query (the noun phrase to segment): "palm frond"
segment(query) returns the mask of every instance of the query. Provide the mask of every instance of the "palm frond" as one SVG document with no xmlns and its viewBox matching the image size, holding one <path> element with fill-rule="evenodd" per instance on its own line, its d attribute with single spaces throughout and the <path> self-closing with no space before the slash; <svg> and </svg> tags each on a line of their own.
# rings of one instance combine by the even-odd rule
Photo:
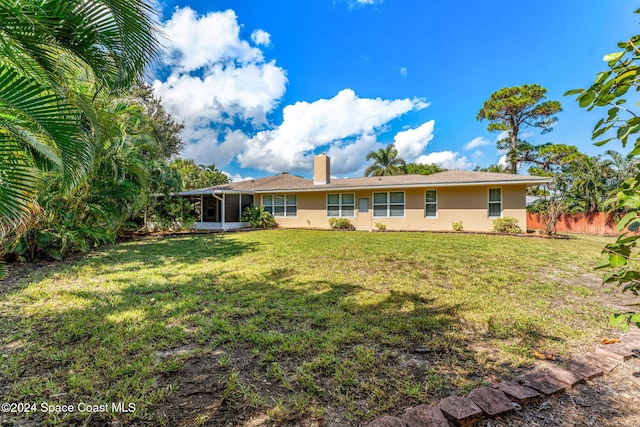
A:
<svg viewBox="0 0 640 427">
<path fill-rule="evenodd" d="M 24 155 L 20 155 L 19 148 L 13 138 L 8 134 L 0 130 L 0 227 L 9 227 L 16 226 L 30 209 L 35 184 L 40 176 L 39 170 L 33 167 L 29 159 Z"/>
<path fill-rule="evenodd" d="M 91 144 L 86 142 L 86 137 L 81 126 L 82 120 L 82 114 L 79 109 L 54 93 L 50 89 L 12 69 L 5 68 L 0 70 L 0 104 L 14 112 L 19 112 L 22 120 L 30 122 L 35 130 L 40 132 L 54 144 L 63 165 L 65 181 L 71 187 L 77 183 L 91 163 L 93 153 Z"/>
<path fill-rule="evenodd" d="M 22 64 L 24 56 L 31 58 L 30 68 L 36 67 L 49 76 L 52 82 L 60 81 L 60 65 L 56 52 L 62 47 L 80 60 L 94 73 L 101 86 L 113 89 L 122 89 L 139 80 L 148 64 L 157 58 L 159 45 L 156 35 L 158 31 L 151 18 L 155 11 L 147 2 L 139 0 L 102 0 L 21 2 L 0 0 L 0 16 L 2 39 L 11 41 L 10 45 L 17 54 L 16 62 Z"/>
</svg>

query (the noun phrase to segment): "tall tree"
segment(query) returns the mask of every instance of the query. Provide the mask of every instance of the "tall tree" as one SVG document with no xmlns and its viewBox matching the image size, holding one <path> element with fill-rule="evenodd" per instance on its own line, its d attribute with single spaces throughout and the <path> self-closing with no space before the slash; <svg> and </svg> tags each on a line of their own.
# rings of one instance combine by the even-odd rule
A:
<svg viewBox="0 0 640 427">
<path fill-rule="evenodd" d="M 159 47 L 152 18 L 153 8 L 143 0 L 75 0 L 69 1 L 42 0 L 37 1 L 0 1 L 0 225 L 8 226 L 15 225 L 32 207 L 35 188 L 45 170 L 62 170 L 64 187 L 69 189 L 79 182 L 91 165 L 97 141 L 101 139 L 100 114 L 93 104 L 94 96 L 101 91 L 116 91 L 125 89 L 141 78 L 147 65 L 157 54 Z"/>
<path fill-rule="evenodd" d="M 404 160 L 398 156 L 398 152 L 394 144 L 391 144 L 376 151 L 372 151 L 367 154 L 366 160 L 369 161 L 373 160 L 373 163 L 365 171 L 365 176 L 401 175 L 406 173 L 405 170 L 406 164 Z"/>
<path fill-rule="evenodd" d="M 184 190 L 189 190 L 199 188 L 203 188 L 229 183 L 229 177 L 214 166 L 216 165 L 196 165 L 195 161 L 191 159 L 187 159 L 177 158 L 171 162 L 171 167 L 179 173 L 182 181 L 182 186 Z"/>
<path fill-rule="evenodd" d="M 581 161 L 587 156 L 580 152 L 576 146 L 561 144 L 546 143 L 538 146 L 532 147 L 524 156 L 525 161 L 533 164 L 528 170 L 528 174 L 539 176 L 552 176 L 557 173 L 565 172 L 570 164 Z"/>
<path fill-rule="evenodd" d="M 552 130 L 552 125 L 558 120 L 554 115 L 561 111 L 561 104 L 557 101 L 546 100 L 546 89 L 536 84 L 526 85 L 503 88 L 493 93 L 483 105 L 477 116 L 477 120 L 485 120 L 489 121 L 488 130 L 492 132 L 507 132 L 508 136 L 498 141 L 497 144 L 499 149 L 508 149 L 508 159 L 511 165 L 511 173 L 517 173 L 518 161 L 518 147 L 524 142 L 519 137 L 520 131 L 528 126 L 542 129 L 542 134 Z"/>
<path fill-rule="evenodd" d="M 580 161 L 572 163 L 570 168 L 569 175 L 572 179 L 572 184 L 567 195 L 569 199 L 576 200 L 581 211 L 592 212 L 600 211 L 604 201 L 609 197 L 616 186 L 615 177 L 615 172 L 611 167 L 611 161 L 607 160 L 603 160 L 598 156 L 589 157 L 585 155 Z"/>
<path fill-rule="evenodd" d="M 178 123 L 171 113 L 166 111 L 160 99 L 154 95 L 151 86 L 145 83 L 140 83 L 130 89 L 129 94 L 123 98 L 130 106 L 132 117 L 137 123 L 133 130 L 133 136 L 139 138 L 139 147 L 144 141 L 140 137 L 146 137 L 150 143 L 148 148 L 156 151 L 147 153 L 147 157 L 168 160 L 177 155 L 183 149 L 185 144 L 180 135 L 184 127 L 183 123 Z"/>
<path fill-rule="evenodd" d="M 511 168 L 510 170 L 509 166 L 498 163 L 482 168 L 478 166 L 473 170 L 483 172 L 504 173 L 511 173 Z"/>
<path fill-rule="evenodd" d="M 604 152 L 611 159 L 611 166 L 615 173 L 618 185 L 628 179 L 633 177 L 638 171 L 639 161 L 631 155 L 624 155 L 614 150 L 608 150 Z"/>
</svg>

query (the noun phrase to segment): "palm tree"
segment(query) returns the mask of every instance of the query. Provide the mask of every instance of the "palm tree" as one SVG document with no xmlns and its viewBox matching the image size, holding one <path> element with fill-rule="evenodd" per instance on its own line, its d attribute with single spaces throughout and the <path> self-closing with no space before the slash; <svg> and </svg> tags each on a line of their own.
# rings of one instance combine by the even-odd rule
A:
<svg viewBox="0 0 640 427">
<path fill-rule="evenodd" d="M 32 207 L 36 186 L 41 180 L 43 170 L 62 170 L 65 189 L 70 189 L 79 182 L 91 164 L 95 146 L 100 142 L 101 128 L 98 113 L 92 102 L 99 92 L 111 92 L 125 89 L 141 78 L 147 65 L 156 57 L 159 47 L 152 18 L 153 8 L 143 0 L 64 0 L 22 1 L 0 0 L 0 229 L 15 226 Z"/>
<path fill-rule="evenodd" d="M 609 156 L 611 160 L 611 167 L 615 172 L 617 184 L 618 185 L 627 179 L 633 176 L 637 172 L 639 163 L 633 156 L 625 155 L 613 150 L 608 150 L 604 153 Z"/>
<path fill-rule="evenodd" d="M 405 168 L 406 164 L 404 160 L 398 157 L 398 152 L 393 143 L 384 148 L 382 148 L 376 151 L 372 151 L 367 154 L 366 160 L 373 160 L 373 164 L 368 167 L 365 171 L 365 176 L 401 175 L 406 173 Z"/>
<path fill-rule="evenodd" d="M 608 160 L 602 160 L 597 156 L 592 157 L 586 157 L 580 162 L 575 164 L 573 186 L 573 190 L 576 198 L 582 202 L 584 209 L 588 212 L 594 212 L 598 211 L 602 203 L 610 193 L 613 188 L 612 181 L 614 170 L 611 168 L 612 162 Z"/>
</svg>

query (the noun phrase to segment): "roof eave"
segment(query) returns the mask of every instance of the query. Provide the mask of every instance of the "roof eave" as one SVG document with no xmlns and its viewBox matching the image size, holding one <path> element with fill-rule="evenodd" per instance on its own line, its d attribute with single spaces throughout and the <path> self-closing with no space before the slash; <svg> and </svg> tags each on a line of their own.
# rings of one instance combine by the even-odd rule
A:
<svg viewBox="0 0 640 427">
<path fill-rule="evenodd" d="M 462 182 L 438 183 L 421 183 L 399 184 L 389 184 L 350 186 L 337 186 L 325 185 L 309 188 L 311 187 L 295 189 L 287 188 L 263 190 L 254 190 L 258 194 L 263 194 L 283 192 L 312 192 L 338 190 L 361 190 L 383 188 L 398 189 L 410 187 L 412 188 L 429 187 L 445 187 L 468 186 L 503 185 L 524 185 L 529 186 L 543 184 L 551 182 L 551 179 L 541 179 L 537 180 L 507 181 L 484 181 Z"/>
</svg>

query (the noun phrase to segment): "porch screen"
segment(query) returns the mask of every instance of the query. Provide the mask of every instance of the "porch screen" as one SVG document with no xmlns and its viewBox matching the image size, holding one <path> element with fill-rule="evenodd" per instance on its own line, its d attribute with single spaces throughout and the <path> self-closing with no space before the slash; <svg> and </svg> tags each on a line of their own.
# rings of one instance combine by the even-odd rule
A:
<svg viewBox="0 0 640 427">
<path fill-rule="evenodd" d="M 225 222 L 240 222 L 240 194 L 225 194 Z"/>
<path fill-rule="evenodd" d="M 254 204 L 254 196 L 252 195 L 241 195 L 241 203 L 240 216 L 241 218 L 242 214 L 246 208 Z"/>
</svg>

